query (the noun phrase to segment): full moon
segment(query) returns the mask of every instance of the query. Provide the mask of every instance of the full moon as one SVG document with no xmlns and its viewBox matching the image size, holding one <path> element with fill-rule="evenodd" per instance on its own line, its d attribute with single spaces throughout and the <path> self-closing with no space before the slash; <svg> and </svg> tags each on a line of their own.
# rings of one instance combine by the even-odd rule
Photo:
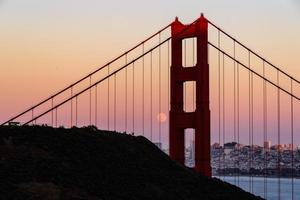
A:
<svg viewBox="0 0 300 200">
<path fill-rule="evenodd" d="M 158 121 L 161 122 L 165 122 L 167 118 L 166 114 L 161 112 L 162 113 L 158 113 L 157 118 Z"/>
</svg>

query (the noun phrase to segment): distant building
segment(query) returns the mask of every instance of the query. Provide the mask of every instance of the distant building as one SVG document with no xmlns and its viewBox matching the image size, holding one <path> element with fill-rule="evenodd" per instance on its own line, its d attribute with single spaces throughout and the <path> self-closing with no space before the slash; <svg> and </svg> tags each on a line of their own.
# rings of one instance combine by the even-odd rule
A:
<svg viewBox="0 0 300 200">
<path fill-rule="evenodd" d="M 271 141 L 264 141 L 264 149 L 270 149 L 271 147 Z"/>
<path fill-rule="evenodd" d="M 226 155 L 229 154 L 238 147 L 238 144 L 235 142 L 230 142 L 232 143 L 228 143 L 224 144 L 224 152 Z"/>
<path fill-rule="evenodd" d="M 220 149 L 221 147 L 219 143 L 215 143 L 212 145 L 212 149 Z"/>
<path fill-rule="evenodd" d="M 224 144 L 224 148 L 228 148 L 233 149 L 237 148 L 239 146 L 237 142 L 229 142 L 231 143 L 226 143 Z"/>
<path fill-rule="evenodd" d="M 287 144 L 287 148 L 286 146 L 287 150 L 293 150 L 294 148 L 293 149 L 293 144 Z"/>
<path fill-rule="evenodd" d="M 271 146 L 270 150 L 271 149 L 274 150 L 279 150 L 280 151 L 284 150 L 285 146 L 284 144 L 278 144 Z"/>
<path fill-rule="evenodd" d="M 20 124 L 20 122 L 16 122 L 12 121 L 7 123 L 9 124 L 7 125 L 12 126 L 19 126 Z"/>
<path fill-rule="evenodd" d="M 282 150 L 286 147 L 285 146 L 284 144 L 278 144 L 278 148 L 276 149 Z"/>
<path fill-rule="evenodd" d="M 238 143 L 237 146 L 238 149 L 241 149 L 245 146 L 242 144 Z"/>
</svg>

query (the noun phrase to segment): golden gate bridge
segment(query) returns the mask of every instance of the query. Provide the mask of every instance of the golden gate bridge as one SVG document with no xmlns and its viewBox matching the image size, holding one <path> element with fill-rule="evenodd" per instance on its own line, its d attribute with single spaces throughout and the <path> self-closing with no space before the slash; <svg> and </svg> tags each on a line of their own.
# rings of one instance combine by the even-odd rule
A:
<svg viewBox="0 0 300 200">
<path fill-rule="evenodd" d="M 93 125 L 100 129 L 112 130 L 120 132 L 132 133 L 146 137 L 153 142 L 166 145 L 169 149 L 169 155 L 173 159 L 184 165 L 185 161 L 185 147 L 187 139 L 186 135 L 192 135 L 195 145 L 195 171 L 206 176 L 212 176 L 211 161 L 211 145 L 213 141 L 223 145 L 229 141 L 248 143 L 250 149 L 248 169 L 254 168 L 254 145 L 261 144 L 270 139 L 275 140 L 279 144 L 284 141 L 290 143 L 293 150 L 297 137 L 293 135 L 297 130 L 297 108 L 300 98 L 298 91 L 299 81 L 260 55 L 201 15 L 197 20 L 185 26 L 177 19 L 119 56 L 73 83 L 1 124 L 6 125 L 18 121 L 23 125 L 46 124 L 55 127 L 63 126 L 67 127 Z M 264 197 L 268 199 L 268 175 L 266 170 L 270 161 L 267 150 L 265 146 L 263 152 L 265 169 L 264 178 Z M 278 195 L 279 200 L 281 196 L 281 170 L 282 164 L 281 149 L 277 147 Z M 292 199 L 296 199 L 294 192 L 294 173 L 296 169 L 294 163 L 295 159 L 294 151 L 290 151 L 291 157 L 290 167 L 292 172 L 291 181 L 291 193 Z M 253 193 L 253 174 L 249 179 L 249 191 Z M 219 158 L 219 169 L 223 167 L 224 158 Z M 238 161 L 236 168 L 241 167 Z M 239 185 L 239 174 L 236 179 Z"/>
</svg>

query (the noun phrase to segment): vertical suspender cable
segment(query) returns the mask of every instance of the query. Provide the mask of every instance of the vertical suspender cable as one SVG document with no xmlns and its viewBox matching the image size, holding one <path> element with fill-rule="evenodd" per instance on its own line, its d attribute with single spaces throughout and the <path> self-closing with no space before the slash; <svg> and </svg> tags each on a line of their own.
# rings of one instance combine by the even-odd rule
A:
<svg viewBox="0 0 300 200">
<path fill-rule="evenodd" d="M 277 118 L 278 126 L 278 142 L 277 155 L 277 159 L 278 175 L 278 199 L 281 199 L 281 185 L 280 180 L 281 176 L 281 172 L 280 161 L 281 163 L 280 154 L 281 154 L 279 146 L 281 144 L 280 137 L 280 119 L 280 91 L 279 87 L 277 89 L 277 114 L 278 120 Z M 280 86 L 279 77 L 279 70 L 277 70 L 277 86 L 279 86 Z"/>
<path fill-rule="evenodd" d="M 251 177 L 252 173 L 251 172 L 251 153 L 252 149 L 251 142 L 251 72 L 249 69 L 248 74 L 248 82 L 249 80 L 248 87 L 248 96 L 249 94 L 248 103 L 248 125 L 249 147 L 250 148 L 248 154 L 249 154 L 248 157 L 249 158 L 248 163 L 248 168 L 249 172 L 248 172 L 250 176 L 249 177 L 249 191 L 251 192 L 252 190 L 251 185 L 252 187 L 251 180 L 252 180 Z M 251 68 L 250 61 L 250 53 L 248 50 L 248 67 Z"/>
<path fill-rule="evenodd" d="M 132 91 L 133 89 L 132 94 L 132 133 L 136 132 L 135 131 L 135 85 L 134 87 L 135 81 L 134 82 L 135 76 L 135 63 L 133 62 L 132 68 L 133 66 L 132 73 L 133 73 L 132 76 Z"/>
<path fill-rule="evenodd" d="M 98 127 L 98 123 L 97 120 L 98 122 L 97 118 L 99 117 L 97 115 L 98 111 L 97 113 L 98 107 L 98 90 L 97 92 L 98 88 L 98 85 L 95 85 L 95 126 Z"/>
<path fill-rule="evenodd" d="M 267 135 L 267 93 L 266 88 L 265 71 L 265 63 L 263 60 L 263 79 L 264 77 L 263 84 L 263 126 L 264 142 L 266 142 L 268 138 Z M 264 198 L 267 199 L 267 158 L 268 150 L 265 145 L 263 146 L 264 152 Z"/>
<path fill-rule="evenodd" d="M 152 65 L 152 50 L 150 53 L 150 140 L 151 142 L 153 138 L 152 134 L 153 130 L 152 123 L 153 125 L 152 112 L 153 107 L 152 102 L 152 72 L 153 74 L 152 70 L 153 66 Z"/>
<path fill-rule="evenodd" d="M 226 132 L 225 127 L 226 129 L 225 121 L 226 123 L 225 116 L 225 57 L 223 52 L 222 71 L 222 77 L 223 75 L 222 80 L 222 93 L 223 97 L 222 95 L 223 109 L 222 107 L 223 113 L 222 121 L 223 127 L 223 146 L 225 150 L 225 139 L 226 141 L 225 136 Z M 226 166 L 225 159 L 225 155 L 223 152 L 223 160 L 224 172 L 225 172 Z M 223 179 L 225 179 L 225 173 L 223 175 Z"/>
<path fill-rule="evenodd" d="M 235 41 L 234 39 L 233 47 L 234 61 L 233 59 L 234 79 L 234 89 L 233 87 L 234 91 L 234 142 L 236 142 L 236 69 L 235 54 L 236 53 L 235 50 Z M 234 182 L 236 186 L 236 163 L 234 160 Z"/>
<path fill-rule="evenodd" d="M 254 128 L 253 124 L 254 116 L 253 112 L 254 106 L 254 97 L 253 90 L 254 92 L 253 87 L 253 74 L 251 71 L 251 167 L 253 170 L 254 166 L 253 168 L 254 152 Z M 254 187 L 253 174 L 251 171 L 251 193 L 254 193 Z M 252 54 L 249 54 L 249 68 L 250 66 L 251 59 L 250 55 Z"/>
<path fill-rule="evenodd" d="M 107 105 L 108 103 L 107 110 L 107 125 L 109 131 L 110 129 L 110 91 L 109 93 L 110 89 L 110 77 L 108 77 L 107 82 L 108 83 L 107 86 Z M 109 64 L 107 68 L 108 68 L 107 74 L 109 75 L 110 73 L 110 66 Z"/>
<path fill-rule="evenodd" d="M 161 44 L 159 47 L 159 117 L 160 119 L 161 111 Z M 161 143 L 161 119 L 157 120 L 159 121 L 159 143 Z M 161 35 L 159 32 L 159 45 L 161 42 Z"/>
<path fill-rule="evenodd" d="M 240 121 L 239 117 L 240 113 L 239 103 L 240 99 L 239 94 L 239 87 L 240 89 L 239 84 L 240 83 L 239 76 L 239 65 L 237 62 L 237 141 L 239 145 L 240 143 L 240 126 L 239 121 Z M 238 169 L 240 169 L 240 144 L 238 147 Z M 237 183 L 239 187 L 239 171 L 238 173 L 238 178 Z"/>
<path fill-rule="evenodd" d="M 116 104 L 116 100 L 117 90 L 116 92 L 117 88 L 116 85 L 117 83 L 116 78 L 117 80 L 117 76 L 118 75 L 114 74 L 114 131 L 116 131 L 116 122 L 117 124 L 116 120 L 117 122 L 116 117 L 117 109 L 116 111 L 117 107 Z"/>
<path fill-rule="evenodd" d="M 55 126 L 58 127 L 57 120 L 57 115 L 58 117 L 57 113 L 57 109 L 59 108 L 55 108 Z"/>
<path fill-rule="evenodd" d="M 51 109 L 52 107 L 51 116 L 51 125 L 53 128 L 54 124 L 54 120 L 53 117 L 54 119 L 53 113 L 54 115 L 53 110 L 54 102 L 52 101 L 54 101 L 52 97 L 51 100 Z"/>
<path fill-rule="evenodd" d="M 220 51 L 218 51 L 218 130 L 219 128 L 218 133 L 219 145 L 221 145 L 221 72 L 220 55 Z M 219 148 L 219 161 L 218 165 L 219 171 L 219 177 L 220 179 L 221 167 L 221 148 Z M 218 49 L 220 49 L 220 30 L 218 30 Z M 223 148 L 224 150 L 224 145 Z"/>
<path fill-rule="evenodd" d="M 128 77 L 127 72 L 127 66 L 125 69 L 125 132 L 127 132 L 127 106 L 128 108 L 127 103 L 127 75 Z M 127 64 L 127 53 L 125 56 L 125 64 Z"/>
<path fill-rule="evenodd" d="M 33 119 L 34 117 L 34 109 L 32 109 L 32 121 Z M 34 121 L 33 120 L 32 122 L 32 125 L 34 125 Z"/>
<path fill-rule="evenodd" d="M 73 97 L 72 99 L 73 95 L 73 87 L 70 88 L 71 92 L 71 98 L 72 98 L 70 102 L 71 114 L 71 115 L 70 118 L 71 116 L 70 122 L 70 126 L 72 129 L 73 123 Z"/>
<path fill-rule="evenodd" d="M 292 183 L 292 200 L 294 200 L 294 100 L 292 95 L 290 96 L 291 98 L 291 106 L 290 110 L 291 108 L 290 114 L 291 112 L 291 144 L 292 144 L 291 148 L 292 168 L 292 181 L 291 179 Z M 290 86 L 291 94 L 293 94 L 293 80 L 291 77 L 291 83 L 290 83 L 291 85 Z"/>
<path fill-rule="evenodd" d="M 144 59 L 145 61 L 145 56 L 143 56 L 142 61 L 142 133 L 144 137 L 145 133 L 145 104 L 144 106 L 145 102 L 145 64 Z M 144 42 L 142 45 L 142 52 L 144 55 Z"/>
<path fill-rule="evenodd" d="M 91 112 L 93 111 L 91 111 L 92 107 L 91 109 L 92 104 L 91 106 L 92 102 L 91 103 L 92 99 L 91 101 L 92 92 L 90 87 L 89 91 L 89 125 L 92 125 L 91 118 L 92 118 L 91 114 L 92 116 Z M 91 87 L 91 81 L 92 83 L 91 78 L 92 78 L 90 75 L 89 79 L 90 77 L 89 81 L 90 79 L 90 85 Z"/>
<path fill-rule="evenodd" d="M 75 126 L 77 127 L 78 126 L 77 121 L 78 123 L 78 97 L 76 94 L 75 105 L 76 112 L 75 119 Z"/>
</svg>

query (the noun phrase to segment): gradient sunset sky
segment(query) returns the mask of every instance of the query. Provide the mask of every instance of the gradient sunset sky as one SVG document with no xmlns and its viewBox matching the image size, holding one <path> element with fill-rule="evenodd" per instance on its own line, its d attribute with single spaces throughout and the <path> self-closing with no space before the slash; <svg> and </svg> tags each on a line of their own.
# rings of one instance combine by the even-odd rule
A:
<svg viewBox="0 0 300 200">
<path fill-rule="evenodd" d="M 161 1 L 157 0 L 147 1 L 136 0 L 120 1 L 112 0 L 108 1 L 96 0 L 54 0 L 50 1 L 30 0 L 0 0 L 0 114 L 0 122 L 21 111 L 83 76 L 110 60 L 161 28 L 173 21 L 176 15 L 183 23 L 189 23 L 195 20 L 203 12 L 206 17 L 267 59 L 300 80 L 300 0 L 253 0 L 249 1 L 233 0 L 167 0 Z"/>
</svg>

